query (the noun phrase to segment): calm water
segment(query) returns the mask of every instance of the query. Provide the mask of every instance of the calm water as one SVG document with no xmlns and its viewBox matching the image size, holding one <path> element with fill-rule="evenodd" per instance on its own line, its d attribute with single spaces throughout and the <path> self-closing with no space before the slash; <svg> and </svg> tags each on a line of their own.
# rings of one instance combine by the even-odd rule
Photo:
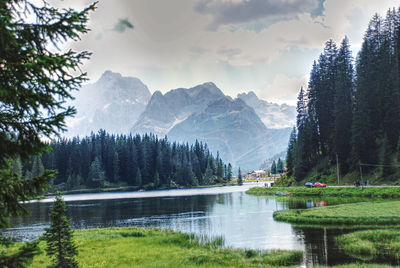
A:
<svg viewBox="0 0 400 268">
<path fill-rule="evenodd" d="M 122 193 L 81 194 L 63 196 L 67 202 L 68 214 L 74 228 L 89 228 L 119 226 L 117 227 L 129 226 L 166 228 L 209 236 L 223 236 L 225 240 L 225 245 L 232 248 L 273 249 L 294 249 L 306 251 L 304 265 L 309 266 L 318 264 L 331 265 L 354 261 L 339 251 L 334 242 L 334 237 L 347 231 L 327 229 L 303 228 L 294 227 L 290 224 L 274 221 L 272 216 L 273 211 L 290 208 L 303 208 L 318 205 L 328 205 L 336 201 L 322 201 L 306 199 L 287 202 L 269 198 L 248 195 L 243 192 L 256 184 L 247 184 L 242 186 L 231 186 L 211 188 Z M 52 198 L 26 204 L 26 208 L 32 213 L 28 216 L 13 218 L 12 227 L 4 233 L 19 240 L 33 240 L 42 234 L 45 227 L 49 226 L 49 211 L 52 204 Z"/>
</svg>

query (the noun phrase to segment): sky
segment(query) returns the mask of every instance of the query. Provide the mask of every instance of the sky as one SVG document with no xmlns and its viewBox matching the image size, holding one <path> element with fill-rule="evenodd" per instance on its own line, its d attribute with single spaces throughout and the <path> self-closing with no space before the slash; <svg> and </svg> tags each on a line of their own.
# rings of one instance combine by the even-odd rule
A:
<svg viewBox="0 0 400 268">
<path fill-rule="evenodd" d="M 86 50 L 93 52 L 92 58 L 81 67 L 87 72 L 91 82 L 95 82 L 105 70 L 109 70 L 141 79 L 149 88 L 151 92 L 158 90 L 162 92 L 181 87 L 188 88 L 211 80 L 226 94 L 234 97 L 239 93 L 252 90 L 261 98 L 273 102 L 295 104 L 297 94 L 301 86 L 306 86 L 313 61 L 317 59 L 328 39 L 333 39 L 338 45 L 346 35 L 350 41 L 354 56 L 358 52 L 369 21 L 375 12 L 384 17 L 388 8 L 399 7 L 400 0 L 195 0 L 100 0 L 96 11 L 90 14 L 89 31 L 79 42 L 64 44 L 64 48 L 72 48 L 77 51 Z M 93 2 L 85 0 L 49 0 L 51 4 L 58 7 L 69 7 L 81 9 Z"/>
</svg>

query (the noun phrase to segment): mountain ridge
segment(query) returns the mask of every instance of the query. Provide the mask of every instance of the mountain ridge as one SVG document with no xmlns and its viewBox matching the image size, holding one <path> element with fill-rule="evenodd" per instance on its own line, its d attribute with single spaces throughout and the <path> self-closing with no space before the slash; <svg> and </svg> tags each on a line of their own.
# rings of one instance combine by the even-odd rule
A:
<svg viewBox="0 0 400 268">
<path fill-rule="evenodd" d="M 164 93 L 156 90 L 152 95 L 147 87 L 140 79 L 131 77 L 124 77 L 120 74 L 106 71 L 99 80 L 82 88 L 82 92 L 78 94 L 76 103 L 78 111 L 77 120 L 78 124 L 69 131 L 69 135 L 88 135 L 90 131 L 96 131 L 103 129 L 115 134 L 139 134 L 152 133 L 160 137 L 167 136 L 172 141 L 193 143 L 197 140 L 207 143 L 212 153 L 219 152 L 222 159 L 227 162 L 231 162 L 235 166 L 241 166 L 243 171 L 257 168 L 264 160 L 280 152 L 285 149 L 291 128 L 285 127 L 291 119 L 294 123 L 295 117 L 290 119 L 290 113 L 284 109 L 295 109 L 294 107 L 275 104 L 259 99 L 254 92 L 240 93 L 236 99 L 226 95 L 212 82 L 206 82 L 190 88 L 177 88 Z M 269 126 L 265 123 L 272 120 L 278 120 Z M 283 127 L 279 127 L 279 120 L 283 120 Z M 284 114 L 278 113 L 282 107 Z M 275 113 L 268 116 L 268 111 Z"/>
</svg>

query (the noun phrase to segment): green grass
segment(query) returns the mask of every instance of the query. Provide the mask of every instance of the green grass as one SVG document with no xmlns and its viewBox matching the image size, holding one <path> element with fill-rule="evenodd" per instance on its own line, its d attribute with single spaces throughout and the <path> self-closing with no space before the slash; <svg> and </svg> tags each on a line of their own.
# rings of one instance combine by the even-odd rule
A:
<svg viewBox="0 0 400 268">
<path fill-rule="evenodd" d="M 387 268 L 392 267 L 394 266 L 380 264 L 376 264 L 358 263 L 354 263 L 356 264 L 352 264 L 338 265 L 332 267 L 341 268 Z M 315 266 L 317 268 L 328 267 L 330 266 Z"/>
<path fill-rule="evenodd" d="M 289 192 L 293 196 L 317 196 L 321 197 L 325 196 L 334 197 L 363 197 L 386 198 L 391 198 L 400 197 L 400 187 L 337 187 L 317 188 L 295 187 L 276 187 L 268 188 L 260 187 L 256 187 L 248 190 L 246 193 L 254 195 L 275 195 L 276 192 Z"/>
<path fill-rule="evenodd" d="M 345 204 L 323 207 L 317 207 L 309 209 L 283 210 L 274 212 L 274 219 L 280 221 L 284 221 L 296 224 L 305 225 L 345 225 L 351 228 L 358 226 L 368 227 L 385 226 L 393 226 L 400 227 L 400 201 L 392 201 L 388 202 L 366 202 L 349 204 Z"/>
<path fill-rule="evenodd" d="M 165 230 L 136 228 L 107 228 L 103 229 L 97 229 L 75 230 L 74 239 L 78 249 L 78 261 L 81 267 L 247 267 L 300 265 L 304 254 L 300 251 L 286 251 L 282 250 L 269 252 L 262 251 L 222 248 L 223 240 L 220 236 L 215 239 L 209 239 L 191 234 L 187 234 Z M 46 267 L 50 262 L 48 257 L 43 253 L 34 259 L 33 264 L 29 267 Z M 40 246 L 44 253 L 45 242 L 41 241 Z"/>
<path fill-rule="evenodd" d="M 366 231 L 359 231 L 352 233 L 340 236 L 336 238 L 337 243 L 345 252 L 348 255 L 361 260 L 368 261 L 379 258 L 396 260 L 398 262 L 400 259 L 400 230 L 368 230 Z"/>
</svg>

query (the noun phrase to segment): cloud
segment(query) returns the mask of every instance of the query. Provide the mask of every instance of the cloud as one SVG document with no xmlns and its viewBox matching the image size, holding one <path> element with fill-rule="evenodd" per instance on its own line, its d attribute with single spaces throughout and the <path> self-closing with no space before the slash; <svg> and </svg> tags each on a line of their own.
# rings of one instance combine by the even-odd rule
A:
<svg viewBox="0 0 400 268">
<path fill-rule="evenodd" d="M 199 2 L 195 5 L 194 10 L 201 14 L 213 16 L 213 20 L 209 26 L 209 30 L 217 30 L 221 25 L 242 24 L 265 19 L 269 19 L 273 21 L 277 19 L 287 19 L 287 17 L 294 17 L 299 14 L 306 13 L 311 13 L 317 9 L 321 9 L 321 1 L 317 0 L 199 0 Z"/>
<path fill-rule="evenodd" d="M 257 92 L 260 97 L 268 100 L 273 102 L 282 103 L 287 103 L 293 105 L 296 103 L 297 94 L 302 86 L 306 89 L 308 77 L 307 76 L 297 77 L 289 77 L 283 74 L 277 74 L 270 85 L 269 85 L 263 90 Z"/>
<path fill-rule="evenodd" d="M 227 48 L 225 47 L 220 49 L 216 52 L 220 55 L 227 57 L 227 59 L 230 59 L 242 53 L 242 50 L 237 48 Z"/>
<path fill-rule="evenodd" d="M 326 41 L 332 37 L 338 45 L 345 35 L 349 37 L 352 50 L 356 53 L 360 47 L 365 30 L 372 15 L 376 12 L 384 16 L 388 7 L 398 6 L 399 0 L 303 0 L 263 0 L 264 4 L 259 0 L 198 0 L 194 1 L 180 0 L 121 0 L 117 1 L 100 1 L 95 12 L 90 13 L 89 28 L 93 30 L 82 37 L 82 41 L 64 46 L 78 51 L 89 50 L 93 53 L 90 61 L 86 61 L 83 70 L 87 72 L 93 82 L 107 69 L 127 75 L 141 78 L 152 91 L 157 90 L 164 92 L 173 88 L 188 87 L 208 81 L 213 81 L 227 94 L 234 96 L 240 91 L 252 89 L 265 99 L 294 103 L 300 86 L 307 85 L 305 78 L 310 72 L 313 60 L 318 58 Z M 125 17 L 134 25 L 135 34 L 123 34 L 113 30 L 115 24 Z M 65 8 L 72 7 L 81 9 L 85 0 L 49 0 Z M 208 31 L 207 27 L 213 24 L 219 27 L 214 31 Z M 267 3 L 276 9 L 267 9 Z M 131 30 L 125 25 L 125 33 Z"/>
<path fill-rule="evenodd" d="M 122 19 L 118 19 L 120 20 L 114 25 L 113 30 L 113 31 L 121 33 L 125 33 L 124 32 L 129 29 L 133 29 L 134 27 L 134 25 L 126 18 Z"/>
</svg>

